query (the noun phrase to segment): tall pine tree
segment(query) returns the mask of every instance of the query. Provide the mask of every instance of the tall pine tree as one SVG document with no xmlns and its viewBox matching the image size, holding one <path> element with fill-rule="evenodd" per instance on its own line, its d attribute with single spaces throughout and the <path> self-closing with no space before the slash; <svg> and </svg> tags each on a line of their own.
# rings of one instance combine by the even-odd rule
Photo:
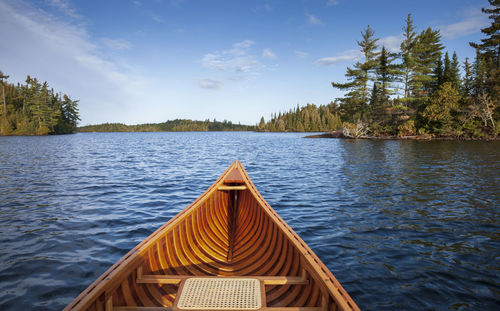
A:
<svg viewBox="0 0 500 311">
<path fill-rule="evenodd" d="M 429 96 L 436 79 L 433 74 L 441 56 L 441 51 L 443 47 L 440 41 L 441 36 L 438 30 L 433 30 L 430 28 L 425 29 L 417 37 L 414 52 L 415 67 L 411 77 L 410 88 L 413 96 L 420 98 L 426 98 Z"/>
<path fill-rule="evenodd" d="M 377 57 L 379 53 L 376 51 L 378 47 L 377 44 L 378 39 L 374 37 L 374 31 L 368 26 L 365 31 L 361 32 L 362 40 L 357 42 L 364 57 L 363 62 L 357 62 L 354 66 L 354 70 L 348 67 L 345 75 L 350 82 L 346 83 L 338 83 L 332 82 L 332 87 L 349 91 L 343 101 L 344 108 L 352 115 L 354 119 L 364 119 L 364 112 L 369 101 L 369 91 L 370 89 L 369 82 L 375 80 L 375 76 L 374 73 L 377 67 Z"/>
<path fill-rule="evenodd" d="M 402 78 L 404 86 L 404 98 L 408 98 L 410 95 L 410 79 L 415 66 L 416 66 L 415 57 L 416 36 L 415 29 L 413 25 L 413 21 L 410 14 L 408 14 L 405 27 L 403 27 L 403 40 L 400 45 L 402 65 Z"/>
</svg>

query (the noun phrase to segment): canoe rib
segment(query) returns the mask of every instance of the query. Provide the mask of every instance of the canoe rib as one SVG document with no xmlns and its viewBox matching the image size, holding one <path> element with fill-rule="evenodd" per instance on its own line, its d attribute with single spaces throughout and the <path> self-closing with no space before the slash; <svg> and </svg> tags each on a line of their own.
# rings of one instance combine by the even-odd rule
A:
<svg viewBox="0 0 500 311">
<path fill-rule="evenodd" d="M 185 280 L 193 276 L 227 278 L 234 277 L 257 278 L 261 283 L 264 305 L 260 310 L 314 311 L 327 310 L 360 310 L 332 274 L 312 251 L 269 205 L 256 189 L 240 162 L 234 162 L 203 195 L 147 238 L 116 263 L 75 299 L 65 310 L 181 310 L 176 307 L 176 299 Z"/>
</svg>

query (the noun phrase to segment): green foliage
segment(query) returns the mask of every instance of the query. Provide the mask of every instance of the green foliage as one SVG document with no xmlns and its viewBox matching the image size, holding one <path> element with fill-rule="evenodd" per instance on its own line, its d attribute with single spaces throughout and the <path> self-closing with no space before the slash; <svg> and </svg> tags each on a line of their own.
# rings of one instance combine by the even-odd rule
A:
<svg viewBox="0 0 500 311">
<path fill-rule="evenodd" d="M 356 62 L 353 69 L 348 67 L 345 75 L 349 82 L 345 83 L 340 83 L 332 82 L 331 85 L 335 88 L 348 91 L 344 101 L 344 108 L 348 110 L 354 114 L 359 113 L 362 117 L 369 99 L 369 82 L 376 80 L 375 74 L 379 61 L 377 57 L 380 53 L 376 51 L 378 47 L 377 44 L 378 39 L 374 37 L 374 31 L 368 25 L 365 31 L 361 32 L 362 40 L 357 42 L 364 57 L 363 62 Z M 389 64 L 389 60 L 386 57 L 386 60 Z"/>
<path fill-rule="evenodd" d="M 311 132 L 328 131 L 340 129 L 343 126 L 338 112 L 338 106 L 333 102 L 328 105 L 322 105 L 318 106 L 311 104 L 301 107 L 297 106 L 297 109 L 291 109 L 286 113 L 273 114 L 268 122 L 262 127 L 258 127 L 259 131 L 286 132 Z M 264 120 L 262 116 L 261 121 Z"/>
<path fill-rule="evenodd" d="M 496 0 L 488 0 L 492 8 L 483 8 L 481 12 L 488 14 L 488 16 L 492 21 L 490 26 L 482 29 L 481 32 L 486 35 L 486 38 L 481 39 L 481 43 L 469 43 L 472 47 L 476 48 L 478 55 L 476 58 L 481 60 L 481 62 L 484 66 L 481 70 L 481 76 L 484 80 L 482 85 L 483 89 L 492 100 L 496 102 L 500 102 L 500 21 L 500 1 Z"/>
<path fill-rule="evenodd" d="M 474 61 L 465 60 L 463 79 L 460 73 L 460 66 L 457 53 L 441 55 L 443 48 L 439 31 L 427 28 L 417 34 L 411 15 L 407 16 L 405 27 L 403 27 L 403 38 L 398 55 L 391 54 L 384 47 L 378 52 L 373 30 L 369 26 L 362 34 L 363 40 L 358 42 L 365 61 L 356 63 L 352 68 L 348 67 L 345 75 L 348 81 L 344 83 L 332 83 L 333 87 L 347 91 L 343 98 L 337 98 L 339 104 L 335 116 L 341 119 L 350 131 L 358 121 L 365 122 L 373 135 L 401 136 L 420 135 L 485 138 L 498 135 L 500 120 L 500 37 L 499 32 L 500 0 L 489 0 L 493 8 L 483 9 L 493 21 L 491 26 L 481 30 L 488 36 L 479 43 L 470 43 L 477 49 Z M 398 88 L 404 89 L 404 97 L 399 97 Z M 372 90 L 368 97 L 367 86 Z M 304 122 L 304 130 L 309 127 Z"/>
<path fill-rule="evenodd" d="M 443 47 L 440 42 L 440 35 L 439 30 L 434 30 L 428 28 L 422 32 L 417 36 L 413 55 L 415 62 L 415 66 L 410 79 L 410 88 L 411 92 L 414 97 L 425 97 L 429 96 L 436 79 L 437 78 L 433 75 L 441 57 L 441 51 Z"/>
<path fill-rule="evenodd" d="M 0 75 L 2 87 L 2 93 L 3 109 L 1 110 L 0 135 L 38 135 L 57 134 L 74 133 L 79 118 L 77 104 L 78 101 L 71 100 L 69 96 L 55 93 L 51 88 L 50 90 L 47 82 L 41 83 L 35 78 L 27 77 L 26 84 L 11 85 L 2 80 L 7 77 L 0 70 Z"/>
<path fill-rule="evenodd" d="M 174 120 L 170 120 L 162 123 L 157 123 L 133 125 L 127 125 L 120 123 L 107 123 L 95 125 L 89 125 L 80 127 L 76 130 L 79 132 L 170 132 L 193 131 L 244 131 L 255 130 L 257 127 L 238 124 L 234 124 L 230 121 L 225 120 L 221 122 L 214 120 L 197 121 L 182 119 L 178 119 Z"/>
<path fill-rule="evenodd" d="M 406 136 L 411 136 L 416 134 L 415 120 L 409 120 L 399 126 L 398 127 L 398 135 L 399 137 Z"/>
<path fill-rule="evenodd" d="M 404 98 L 408 98 L 410 94 L 410 80 L 412 72 L 416 65 L 415 55 L 416 39 L 416 34 L 412 19 L 410 14 L 408 14 L 405 27 L 403 27 L 403 40 L 400 46 L 401 54 L 402 79 L 404 86 Z"/>
</svg>

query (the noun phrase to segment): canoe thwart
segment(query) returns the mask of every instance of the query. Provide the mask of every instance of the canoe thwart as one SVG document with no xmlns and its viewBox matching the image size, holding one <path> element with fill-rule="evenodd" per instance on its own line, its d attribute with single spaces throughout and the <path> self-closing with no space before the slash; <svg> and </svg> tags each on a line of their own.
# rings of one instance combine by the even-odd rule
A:
<svg viewBox="0 0 500 311">
<path fill-rule="evenodd" d="M 182 275 L 143 275 L 135 280 L 138 283 L 167 284 L 178 284 L 182 281 L 192 278 L 212 278 L 225 279 L 236 278 L 229 276 L 204 276 Z M 264 285 L 309 285 L 309 280 L 303 276 L 239 276 L 246 278 L 256 279 L 264 282 Z"/>
<path fill-rule="evenodd" d="M 236 190 L 245 190 L 248 188 L 245 186 L 231 186 L 221 185 L 223 186 L 219 186 L 217 189 L 221 191 Z"/>
</svg>

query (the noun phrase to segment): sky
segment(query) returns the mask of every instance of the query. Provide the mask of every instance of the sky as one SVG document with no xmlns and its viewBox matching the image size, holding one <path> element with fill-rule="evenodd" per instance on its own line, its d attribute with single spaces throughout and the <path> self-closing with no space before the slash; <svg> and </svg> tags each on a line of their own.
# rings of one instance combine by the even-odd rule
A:
<svg viewBox="0 0 500 311">
<path fill-rule="evenodd" d="M 356 41 L 361 39 L 360 32 L 370 25 L 379 39 L 378 43 L 395 52 L 399 49 L 402 31 L 407 15 L 411 14 L 418 32 L 428 27 L 441 30 L 442 42 L 450 53 L 456 52 L 461 62 L 467 57 L 473 60 L 475 52 L 467 42 L 483 39 L 480 29 L 492 24 L 480 8 L 489 6 L 487 0 L 270 0 L 257 1 L 247 0 L 101 0 L 0 0 L 0 70 L 11 77 L 7 80 L 12 83 L 25 82 L 27 74 L 46 82 L 56 91 L 66 93 L 79 102 L 81 125 L 114 122 L 130 124 L 162 122 L 179 118 L 198 120 L 215 119 L 253 125 L 263 116 L 267 121 L 271 114 L 308 104 L 325 105 L 344 94 L 332 88 L 331 82 L 345 82 L 345 69 L 359 59 L 360 53 Z"/>
</svg>

